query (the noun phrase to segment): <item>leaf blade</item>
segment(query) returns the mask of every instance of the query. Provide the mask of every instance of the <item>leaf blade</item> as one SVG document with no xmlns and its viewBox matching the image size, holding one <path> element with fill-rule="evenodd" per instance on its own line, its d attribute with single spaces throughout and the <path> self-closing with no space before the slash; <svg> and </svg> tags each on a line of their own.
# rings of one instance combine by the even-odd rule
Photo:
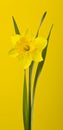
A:
<svg viewBox="0 0 63 130">
<path fill-rule="evenodd" d="M 41 19 L 40 22 L 37 32 L 35 38 L 39 36 L 38 35 L 40 30 L 40 28 L 43 23 L 47 13 L 47 11 L 45 11 L 44 14 L 43 14 Z M 31 78 L 32 76 L 32 72 L 34 64 L 34 62 L 33 60 L 30 66 L 31 72 Z"/>
<path fill-rule="evenodd" d="M 39 37 L 38 36 L 40 30 L 40 26 L 41 27 L 43 23 L 47 13 L 47 11 L 45 11 L 40 21 L 40 23 L 38 29 L 38 30 L 35 37 Z"/>
<path fill-rule="evenodd" d="M 14 26 L 15 32 L 16 34 L 20 34 L 20 32 L 18 28 L 17 24 L 13 16 L 12 17 L 12 18 Z"/>
<path fill-rule="evenodd" d="M 33 88 L 33 100 L 34 100 L 35 93 L 36 87 L 36 86 L 38 79 L 43 67 L 45 61 L 46 55 L 47 50 L 50 37 L 53 26 L 53 23 L 52 25 L 49 32 L 47 39 L 47 45 L 43 51 L 42 54 L 44 60 L 38 64 L 36 72 L 35 77 Z M 35 101 L 33 101 L 33 102 L 34 102 Z"/>
<path fill-rule="evenodd" d="M 38 35 L 40 30 L 40 28 L 44 20 L 47 13 L 46 11 L 45 11 L 41 19 L 37 32 L 35 38 L 39 36 Z M 32 71 L 34 66 L 34 62 L 33 60 L 30 66 L 30 71 L 31 79 L 32 81 Z M 32 99 L 31 113 L 31 128 L 32 126 L 32 116 L 33 112 L 32 114 L 33 108 L 33 101 Z M 36 76 L 36 78 L 37 78 L 37 77 Z M 36 84 L 36 83 L 35 82 L 35 84 Z M 33 99 L 33 96 L 32 98 Z"/>
<path fill-rule="evenodd" d="M 23 95 L 23 118 L 24 126 L 25 130 L 28 130 L 28 112 L 27 99 L 27 90 L 26 77 L 26 71 L 24 69 L 24 82 Z M 15 31 L 16 34 L 20 34 L 17 24 L 13 16 L 12 17 Z"/>
</svg>

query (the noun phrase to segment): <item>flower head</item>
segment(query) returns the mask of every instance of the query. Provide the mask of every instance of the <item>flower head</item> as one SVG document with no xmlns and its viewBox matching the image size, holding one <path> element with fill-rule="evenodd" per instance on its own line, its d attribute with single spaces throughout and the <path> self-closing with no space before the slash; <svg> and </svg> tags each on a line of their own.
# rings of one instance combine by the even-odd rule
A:
<svg viewBox="0 0 63 130">
<path fill-rule="evenodd" d="M 43 60 L 42 56 L 42 52 L 44 48 L 45 48 L 47 44 L 47 40 L 45 38 L 39 37 L 35 38 L 30 36 L 25 35 L 21 36 L 23 35 L 16 35 L 12 37 L 13 48 L 9 51 L 9 54 L 14 55 L 12 56 L 18 57 L 19 61 L 20 59 L 21 64 L 23 67 L 25 69 L 29 67 L 32 61 L 34 61 L 39 62 Z"/>
</svg>

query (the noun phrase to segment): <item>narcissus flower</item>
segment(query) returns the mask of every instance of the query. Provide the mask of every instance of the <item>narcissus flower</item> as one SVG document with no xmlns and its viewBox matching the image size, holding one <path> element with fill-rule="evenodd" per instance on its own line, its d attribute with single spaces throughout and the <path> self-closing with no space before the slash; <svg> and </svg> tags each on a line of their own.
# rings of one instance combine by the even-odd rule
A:
<svg viewBox="0 0 63 130">
<path fill-rule="evenodd" d="M 16 35 L 12 37 L 13 48 L 9 51 L 9 54 L 13 55 L 14 57 L 18 57 L 19 61 L 20 59 L 21 64 L 23 67 L 25 69 L 29 67 L 32 61 L 34 61 L 39 62 L 43 60 L 42 56 L 42 52 L 44 48 L 45 48 L 47 44 L 47 40 L 45 38 L 39 37 L 36 38 L 25 35 L 21 36 L 23 35 Z"/>
</svg>

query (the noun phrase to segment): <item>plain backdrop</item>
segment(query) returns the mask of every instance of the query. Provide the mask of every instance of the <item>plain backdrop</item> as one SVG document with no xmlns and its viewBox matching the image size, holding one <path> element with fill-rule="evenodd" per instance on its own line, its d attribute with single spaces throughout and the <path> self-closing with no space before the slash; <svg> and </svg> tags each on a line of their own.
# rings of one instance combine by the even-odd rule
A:
<svg viewBox="0 0 63 130">
<path fill-rule="evenodd" d="M 45 63 L 41 74 L 38 82 L 36 91 L 34 108 L 33 117 L 33 130 L 63 130 L 63 1 L 61 0 L 51 0 L 53 1 L 47 0 L 4 0 L 0 1 L 0 130 L 24 130 L 23 123 L 23 115 L 22 111 L 23 97 L 23 71 L 20 64 L 17 59 L 13 58 L 8 55 L 8 51 L 12 48 L 11 37 L 11 36 L 15 34 L 12 19 L 13 15 L 15 19 L 22 34 L 23 33 L 25 32 L 27 28 L 31 29 L 34 35 L 36 34 L 40 21 L 41 18 L 44 12 L 47 11 L 47 15 L 44 22 L 42 27 L 41 27 L 39 35 L 47 38 L 48 33 L 53 22 L 54 26 L 54 27 L 52 31 L 51 38 L 49 43 L 48 50 Z M 35 67 L 34 70 L 33 76 L 34 78 L 35 71 Z"/>
</svg>

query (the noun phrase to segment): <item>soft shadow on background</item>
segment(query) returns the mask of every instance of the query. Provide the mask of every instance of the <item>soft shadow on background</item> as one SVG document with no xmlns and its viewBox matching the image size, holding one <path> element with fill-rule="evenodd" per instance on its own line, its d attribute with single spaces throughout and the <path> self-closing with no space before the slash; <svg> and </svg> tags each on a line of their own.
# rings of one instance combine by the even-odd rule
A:
<svg viewBox="0 0 63 130">
<path fill-rule="evenodd" d="M 45 36 L 47 39 L 48 32 L 53 22 L 54 26 L 49 44 L 46 60 L 45 64 L 38 83 L 35 98 L 34 112 L 33 119 L 33 130 L 63 130 L 63 35 L 63 28 L 62 30 L 63 24 L 63 1 L 61 0 L 60 1 L 54 0 L 53 1 L 47 0 L 49 1 L 43 0 L 22 0 L 2 0 L 0 3 L 0 129 L 3 130 L 24 130 L 23 126 L 22 105 L 23 85 L 23 71 L 21 68 L 21 66 L 17 60 L 8 56 L 8 52 L 11 47 L 12 47 L 11 40 L 11 35 L 15 34 L 14 33 L 14 30 L 12 20 L 12 16 L 14 16 L 16 20 L 21 32 L 25 32 L 26 28 L 31 28 L 32 32 L 36 34 L 40 20 L 44 12 L 47 11 L 47 16 L 40 30 L 40 36 Z"/>
</svg>

